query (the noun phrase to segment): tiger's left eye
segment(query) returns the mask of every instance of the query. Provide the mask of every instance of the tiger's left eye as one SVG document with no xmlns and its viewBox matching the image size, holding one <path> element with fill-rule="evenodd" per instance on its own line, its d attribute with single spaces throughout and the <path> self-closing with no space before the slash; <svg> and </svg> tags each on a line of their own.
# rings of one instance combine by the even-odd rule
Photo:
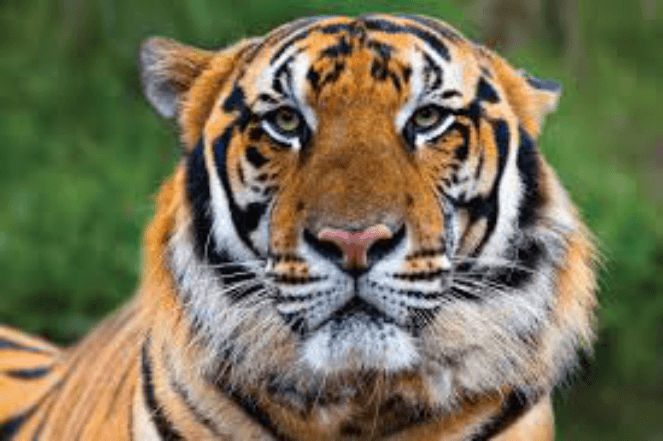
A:
<svg viewBox="0 0 663 441">
<path fill-rule="evenodd" d="M 299 128 L 301 123 L 301 116 L 294 110 L 287 107 L 283 107 L 278 109 L 274 117 L 274 122 L 279 129 L 285 134 L 295 133 Z"/>
<path fill-rule="evenodd" d="M 440 109 L 434 106 L 426 106 L 416 111 L 412 117 L 412 122 L 416 130 L 426 130 L 432 128 L 440 122 L 442 118 L 442 113 Z"/>
</svg>

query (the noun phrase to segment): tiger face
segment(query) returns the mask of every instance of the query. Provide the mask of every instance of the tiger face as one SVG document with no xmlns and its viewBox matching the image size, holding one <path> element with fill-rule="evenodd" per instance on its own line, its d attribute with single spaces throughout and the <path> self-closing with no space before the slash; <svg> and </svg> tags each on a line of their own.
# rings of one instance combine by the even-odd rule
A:
<svg viewBox="0 0 663 441">
<path fill-rule="evenodd" d="M 590 301 L 574 295 L 592 290 L 591 255 L 572 205 L 535 146 L 543 117 L 556 106 L 559 88 L 517 71 L 492 52 L 469 41 L 443 23 L 426 18 L 373 15 L 358 18 L 330 17 L 304 19 L 278 28 L 264 38 L 249 40 L 220 52 L 201 51 L 157 38 L 146 43 L 140 57 L 147 97 L 162 115 L 178 118 L 187 152 L 180 168 L 186 187 L 185 203 L 169 241 L 167 258 L 194 340 L 205 348 L 200 366 L 234 391 L 250 384 L 296 403 L 312 395 L 357 396 L 367 374 L 378 374 L 398 394 L 428 408 L 447 407 L 456 397 L 497 391 L 516 385 L 548 390 L 573 362 L 579 338 L 591 339 Z M 560 281 L 575 251 L 580 269 L 572 284 Z"/>
</svg>

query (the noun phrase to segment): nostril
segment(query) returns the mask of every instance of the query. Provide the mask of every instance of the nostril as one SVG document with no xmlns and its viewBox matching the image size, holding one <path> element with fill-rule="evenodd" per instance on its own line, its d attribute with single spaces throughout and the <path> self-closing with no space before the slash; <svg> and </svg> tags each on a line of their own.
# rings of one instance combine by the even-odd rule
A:
<svg viewBox="0 0 663 441">
<path fill-rule="evenodd" d="M 307 230 L 304 230 L 303 235 L 304 240 L 317 252 L 325 257 L 330 260 L 335 262 L 343 260 L 343 255 L 342 250 L 333 243 L 328 241 L 322 241 L 317 238 L 314 234 Z"/>
<path fill-rule="evenodd" d="M 383 258 L 388 254 L 394 250 L 402 241 L 405 237 L 405 228 L 403 224 L 390 238 L 383 238 L 378 240 L 372 245 L 368 251 L 370 257 L 372 261 L 377 261 Z"/>
<path fill-rule="evenodd" d="M 323 228 L 318 234 L 316 239 L 319 244 L 325 244 L 333 246 L 341 254 L 343 266 L 349 270 L 363 270 L 367 268 L 368 264 L 368 252 L 374 245 L 382 241 L 389 241 L 392 237 L 392 233 L 385 225 L 379 224 L 366 229 L 362 231 L 349 231 L 327 228 Z"/>
</svg>

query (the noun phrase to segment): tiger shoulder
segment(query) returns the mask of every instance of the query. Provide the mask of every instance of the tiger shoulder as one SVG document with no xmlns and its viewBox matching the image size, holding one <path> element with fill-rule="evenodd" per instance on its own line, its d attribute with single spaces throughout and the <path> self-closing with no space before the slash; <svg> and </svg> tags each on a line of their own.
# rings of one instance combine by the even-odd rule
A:
<svg viewBox="0 0 663 441">
<path fill-rule="evenodd" d="M 554 427 L 550 393 L 575 368 L 578 351 L 590 351 L 594 339 L 595 253 L 592 238 L 537 143 L 545 117 L 557 107 L 559 85 L 532 77 L 439 20 L 419 16 L 307 17 L 217 51 L 198 49 L 159 37 L 146 40 L 139 54 L 144 95 L 160 115 L 177 120 L 185 153 L 157 195 L 155 214 L 144 233 L 142 275 L 136 295 L 73 348 L 62 349 L 8 327 L 0 327 L 0 440 L 113 440 L 553 440 Z"/>
</svg>

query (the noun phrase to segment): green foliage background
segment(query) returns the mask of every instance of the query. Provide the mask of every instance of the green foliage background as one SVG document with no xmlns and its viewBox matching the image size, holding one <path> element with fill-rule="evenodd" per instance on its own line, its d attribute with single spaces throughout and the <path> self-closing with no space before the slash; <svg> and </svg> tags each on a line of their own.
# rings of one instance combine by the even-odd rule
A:
<svg viewBox="0 0 663 441">
<path fill-rule="evenodd" d="M 151 1 L 109 0 L 4 0 L 0 6 L 0 290 L 0 320 L 68 345 L 134 292 L 140 267 L 140 233 L 152 213 L 152 197 L 179 157 L 175 126 L 155 116 L 141 94 L 135 57 L 142 39 L 156 34 L 207 47 L 220 47 L 242 37 L 262 34 L 277 25 L 302 15 L 379 12 L 419 13 L 443 18 L 472 38 L 481 35 L 466 3 L 420 0 L 343 2 L 284 0 Z M 558 112 L 549 118 L 540 145 L 600 241 L 605 263 L 601 276 L 600 337 L 591 366 L 583 370 L 573 388 L 563 387 L 556 397 L 558 440 L 663 440 L 663 115 L 663 5 L 656 0 L 628 0 L 617 2 L 582 0 L 576 17 L 583 48 L 575 64 L 565 60 L 562 40 L 551 32 L 505 54 L 513 64 L 539 76 L 559 79 L 565 88 Z"/>
</svg>

